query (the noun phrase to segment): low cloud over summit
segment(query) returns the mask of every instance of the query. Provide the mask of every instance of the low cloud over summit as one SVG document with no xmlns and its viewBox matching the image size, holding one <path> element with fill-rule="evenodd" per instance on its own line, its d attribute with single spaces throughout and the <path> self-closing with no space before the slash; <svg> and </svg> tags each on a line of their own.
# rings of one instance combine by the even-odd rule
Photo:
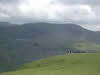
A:
<svg viewBox="0 0 100 75">
<path fill-rule="evenodd" d="M 93 0 L 76 0 L 78 1 L 74 0 L 0 0 L 0 21 L 6 21 L 16 23 L 20 23 L 37 22 L 45 22 L 62 23 L 69 23 L 67 22 L 79 24 L 84 27 L 91 30 L 100 30 L 100 20 L 99 22 L 100 16 L 100 9 L 99 11 L 100 7 L 100 1 L 98 0 L 99 1 Z"/>
</svg>

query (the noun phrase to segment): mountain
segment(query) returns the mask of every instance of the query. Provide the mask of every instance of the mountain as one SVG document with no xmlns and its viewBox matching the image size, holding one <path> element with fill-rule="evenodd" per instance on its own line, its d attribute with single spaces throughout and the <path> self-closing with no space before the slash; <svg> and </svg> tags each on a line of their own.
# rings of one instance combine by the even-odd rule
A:
<svg viewBox="0 0 100 75">
<path fill-rule="evenodd" d="M 62 54 L 66 54 L 67 53 L 67 49 L 72 49 L 74 53 L 87 53 L 85 52 L 92 53 L 96 53 L 100 52 L 100 36 L 99 32 L 95 32 L 87 30 L 78 25 L 69 23 L 67 24 L 61 24 L 43 23 L 29 23 L 21 25 L 17 25 L 8 23 L 0 23 L 0 72 L 5 71 L 14 70 L 22 65 L 22 64 L 30 62 L 34 60 L 36 60 L 41 58 L 53 56 Z"/>
<path fill-rule="evenodd" d="M 18 24 L 14 24 L 7 22 L 0 22 L 0 27 L 3 26 L 4 27 L 9 26 L 13 26 Z"/>
<path fill-rule="evenodd" d="M 87 54 L 83 53 L 85 54 L 79 54 L 63 55 L 57 56 L 49 58 L 43 59 L 29 63 L 24 65 L 20 68 L 18 70 L 6 73 L 1 73 L 0 75 L 100 75 L 100 66 L 99 68 L 100 62 L 100 56 L 99 52 L 98 54 L 93 53 L 95 54 Z"/>
</svg>

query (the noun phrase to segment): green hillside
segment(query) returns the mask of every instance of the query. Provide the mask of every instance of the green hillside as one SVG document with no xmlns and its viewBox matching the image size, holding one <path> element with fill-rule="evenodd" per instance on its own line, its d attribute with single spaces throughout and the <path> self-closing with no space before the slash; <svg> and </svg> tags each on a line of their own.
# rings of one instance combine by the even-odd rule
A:
<svg viewBox="0 0 100 75">
<path fill-rule="evenodd" d="M 59 55 L 66 54 L 66 53 L 68 49 L 72 49 L 73 51 L 73 53 L 100 53 L 100 32 L 95 32 L 87 30 L 76 24 L 66 23 L 68 24 L 62 24 L 44 23 L 29 23 L 21 25 L 17 25 L 9 23 L 0 22 L 0 72 L 4 72 L 14 70 L 21 66 L 20 65 L 42 58 L 44 58 Z"/>
<path fill-rule="evenodd" d="M 43 59 L 27 64 L 26 64 L 18 70 L 16 71 L 5 73 L 1 73 L 0 75 L 100 75 L 100 56 L 99 52 L 98 54 L 87 54 L 83 53 L 85 54 L 79 54 L 63 55 L 57 56 L 49 58 Z"/>
</svg>

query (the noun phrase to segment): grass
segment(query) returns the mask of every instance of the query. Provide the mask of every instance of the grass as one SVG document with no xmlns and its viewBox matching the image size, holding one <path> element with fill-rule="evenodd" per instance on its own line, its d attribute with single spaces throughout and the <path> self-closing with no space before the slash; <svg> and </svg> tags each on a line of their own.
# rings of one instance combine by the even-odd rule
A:
<svg viewBox="0 0 100 75">
<path fill-rule="evenodd" d="M 37 61 L 31 62 L 33 63 L 26 64 L 19 69 L 18 70 L 6 73 L 1 73 L 0 75 L 100 75 L 100 56 L 99 52 L 98 54 L 87 54 L 83 53 L 85 54 L 79 54 L 63 55 L 57 56 L 49 58 L 43 59 Z"/>
<path fill-rule="evenodd" d="M 88 52 L 89 50 L 100 51 L 100 45 L 96 44 L 97 43 L 86 42 L 84 43 L 77 43 L 74 45 L 74 49 L 75 48 L 79 50 Z"/>
</svg>

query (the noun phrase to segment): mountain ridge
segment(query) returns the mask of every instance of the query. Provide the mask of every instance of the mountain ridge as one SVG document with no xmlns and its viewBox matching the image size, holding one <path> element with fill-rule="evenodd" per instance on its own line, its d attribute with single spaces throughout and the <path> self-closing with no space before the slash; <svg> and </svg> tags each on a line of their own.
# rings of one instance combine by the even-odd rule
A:
<svg viewBox="0 0 100 75">
<path fill-rule="evenodd" d="M 49 57 L 57 55 L 65 54 L 68 52 L 65 50 L 70 49 L 71 49 L 76 53 L 96 53 L 100 52 L 100 34 L 96 32 L 90 31 L 85 29 L 80 26 L 71 24 L 58 24 L 40 23 L 27 23 L 29 24 L 17 25 L 13 25 L 1 26 L 0 29 L 0 61 L 3 61 L 1 62 L 0 63 L 0 71 L 3 71 L 14 70 L 22 65 L 22 64 L 30 62 L 34 60 L 36 60 L 42 58 Z"/>
<path fill-rule="evenodd" d="M 54 24 L 63 25 L 70 25 L 71 24 L 72 25 L 79 26 L 87 30 L 92 31 L 92 30 L 87 29 L 83 27 L 78 24 L 72 23 L 55 23 L 43 22 L 39 22 L 31 23 L 33 22 L 29 23 L 26 23 L 20 24 L 7 22 L 0 22 L 0 26 L 1 24 L 8 25 L 18 25 L 18 26 L 22 25 L 35 24 L 49 24 L 53 25 L 51 24 L 56 25 Z M 95 31 L 98 32 L 100 31 Z M 93 32 L 95 32 L 94 30 Z"/>
</svg>

